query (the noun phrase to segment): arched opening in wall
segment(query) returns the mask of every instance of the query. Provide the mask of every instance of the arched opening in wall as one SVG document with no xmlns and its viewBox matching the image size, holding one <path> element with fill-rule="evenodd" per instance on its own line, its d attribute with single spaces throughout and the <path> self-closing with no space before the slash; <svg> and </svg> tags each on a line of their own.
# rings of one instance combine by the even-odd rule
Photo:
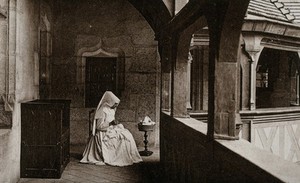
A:
<svg viewBox="0 0 300 183">
<path fill-rule="evenodd" d="M 209 38 L 208 31 L 207 27 L 206 27 L 194 33 L 191 40 L 190 53 L 192 57 L 191 62 L 191 69 L 189 74 L 190 76 L 190 99 L 189 101 L 191 105 L 190 111 L 195 112 L 208 111 L 208 71 L 209 49 Z"/>
<path fill-rule="evenodd" d="M 296 52 L 287 51 L 268 48 L 264 48 L 258 61 L 256 69 L 256 108 L 264 108 L 287 107 L 292 106 L 299 105 L 299 58 Z"/>
<path fill-rule="evenodd" d="M 204 95 L 208 93 L 208 40 L 207 20 L 204 16 L 200 16 L 197 20 L 182 32 L 181 32 L 177 42 L 176 38 L 177 43 L 172 43 L 176 45 L 176 58 L 172 67 L 174 67 L 171 74 L 173 81 L 171 79 L 172 96 L 171 115 L 178 116 L 190 116 L 200 112 L 200 111 L 207 110 L 208 96 Z"/>
</svg>

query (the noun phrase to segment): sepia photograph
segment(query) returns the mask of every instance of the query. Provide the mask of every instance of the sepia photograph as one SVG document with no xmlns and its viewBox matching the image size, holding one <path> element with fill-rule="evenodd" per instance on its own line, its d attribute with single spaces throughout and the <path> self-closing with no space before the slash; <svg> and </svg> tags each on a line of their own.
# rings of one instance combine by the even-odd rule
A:
<svg viewBox="0 0 300 183">
<path fill-rule="evenodd" d="M 210 183 L 300 183 L 300 0 L 0 0 L 0 183 Z"/>
</svg>

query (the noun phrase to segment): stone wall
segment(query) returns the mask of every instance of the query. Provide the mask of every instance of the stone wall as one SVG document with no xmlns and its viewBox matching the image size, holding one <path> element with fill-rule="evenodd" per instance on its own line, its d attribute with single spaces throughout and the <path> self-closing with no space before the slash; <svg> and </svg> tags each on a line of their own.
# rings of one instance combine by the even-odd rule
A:
<svg viewBox="0 0 300 183">
<path fill-rule="evenodd" d="M 9 0 L 7 15 L 9 15 L 9 31 L 6 39 L 9 40 L 7 50 L 8 56 L 6 62 L 9 69 L 4 69 L 5 73 L 10 77 L 6 79 L 2 77 L 3 68 L 1 68 L 1 78 L 0 76 L 1 83 L 5 83 L 9 95 L 12 100 L 8 102 L 11 104 L 10 109 L 12 124 L 10 129 L 0 129 L 0 178 L 1 182 L 17 182 L 20 177 L 20 163 L 21 117 L 20 103 L 23 101 L 35 99 L 39 97 L 38 75 L 39 75 L 38 69 L 39 61 L 39 29 L 40 23 L 39 16 L 42 5 L 43 4 L 48 7 L 43 1 L 35 0 L 24 0 L 16 2 L 16 0 Z M 0 107 L 1 112 L 7 110 L 6 108 Z M 0 6 L 2 8 L 6 6 Z"/>
<path fill-rule="evenodd" d="M 121 101 L 119 108 L 118 106 L 116 117 L 122 124 L 132 132 L 138 146 L 143 146 L 143 133 L 137 130 L 137 122 L 146 115 L 149 115 L 152 120 L 157 121 L 158 117 L 159 102 L 158 93 L 159 80 L 158 69 L 157 43 L 154 39 L 154 33 L 143 17 L 139 13 L 127 0 L 114 0 L 110 1 L 100 0 L 91 0 L 87 1 L 79 0 L 75 3 L 71 3 L 67 1 L 56 3 L 55 8 L 55 17 L 53 39 L 53 48 L 51 84 L 51 98 L 66 98 L 72 100 L 71 107 L 71 144 L 85 144 L 88 137 L 88 120 L 90 108 L 84 108 L 84 80 L 80 79 L 84 69 L 80 64 L 84 58 L 81 50 L 87 50 L 91 51 L 102 50 L 111 54 L 123 54 L 125 59 L 125 87 L 120 96 Z M 150 146 L 158 143 L 158 129 L 149 137 Z"/>
<path fill-rule="evenodd" d="M 9 20 L 8 13 L 8 1 L 2 1 L 4 0 L 0 1 L 0 97 L 1 95 L 0 102 L 0 128 L 10 128 L 12 124 L 11 116 L 11 112 L 5 110 L 5 103 L 7 102 L 8 96 L 8 82 L 6 82 L 8 78 L 8 34 L 8 29 L 9 23 L 8 25 Z"/>
</svg>

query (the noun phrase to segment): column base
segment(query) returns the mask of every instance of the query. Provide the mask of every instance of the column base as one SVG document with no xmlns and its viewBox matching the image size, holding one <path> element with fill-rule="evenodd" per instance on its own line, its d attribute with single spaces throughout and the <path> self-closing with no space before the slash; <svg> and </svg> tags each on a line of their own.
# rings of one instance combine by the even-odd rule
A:
<svg viewBox="0 0 300 183">
<path fill-rule="evenodd" d="M 153 152 L 151 151 L 147 151 L 143 150 L 145 151 L 141 151 L 138 153 L 142 156 L 149 156 L 153 154 Z"/>
</svg>

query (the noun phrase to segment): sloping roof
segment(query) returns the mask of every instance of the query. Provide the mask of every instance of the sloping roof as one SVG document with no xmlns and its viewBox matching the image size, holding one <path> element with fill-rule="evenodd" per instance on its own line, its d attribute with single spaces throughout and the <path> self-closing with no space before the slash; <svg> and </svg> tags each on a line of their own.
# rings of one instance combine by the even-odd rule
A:
<svg viewBox="0 0 300 183">
<path fill-rule="evenodd" d="M 269 19 L 273 19 L 273 20 L 285 22 L 293 24 L 299 24 L 300 26 L 300 0 L 251 0 L 249 4 L 248 11 L 247 10 L 248 15 L 253 15 L 259 17 L 263 17 Z"/>
<path fill-rule="evenodd" d="M 300 24 L 300 0 L 280 0 L 280 2 L 282 2 L 286 8 L 290 10 L 290 14 L 292 14 L 295 18 L 293 22 L 299 24 Z"/>
</svg>

